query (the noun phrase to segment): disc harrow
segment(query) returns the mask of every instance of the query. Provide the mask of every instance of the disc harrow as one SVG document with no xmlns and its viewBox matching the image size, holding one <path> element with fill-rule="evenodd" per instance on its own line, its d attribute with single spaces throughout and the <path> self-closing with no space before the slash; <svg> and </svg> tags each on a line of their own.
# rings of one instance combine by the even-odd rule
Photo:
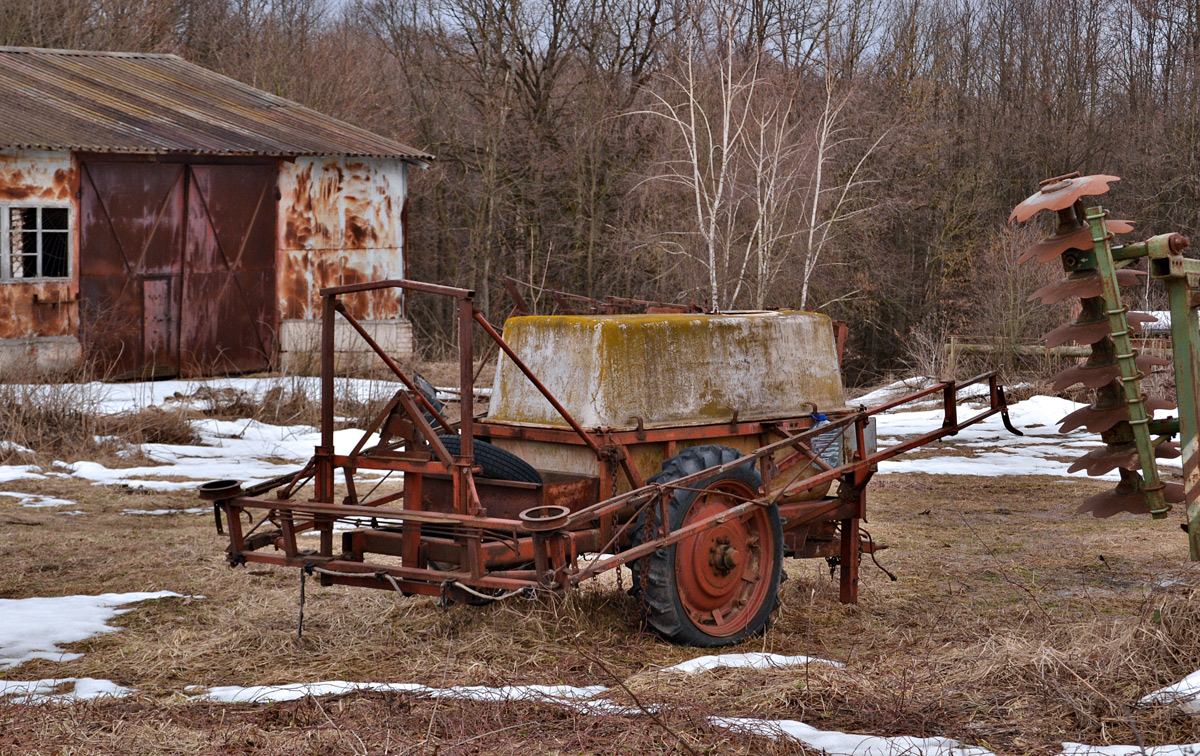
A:
<svg viewBox="0 0 1200 756">
<path fill-rule="evenodd" d="M 1195 310 L 1200 306 L 1200 261 L 1183 257 L 1190 241 L 1179 234 L 1164 234 L 1130 244 L 1114 244 L 1115 236 L 1134 230 L 1131 221 L 1111 220 L 1103 207 L 1087 205 L 1085 198 L 1106 194 L 1118 177 L 1107 175 L 1084 176 L 1074 173 L 1043 181 L 1040 190 L 1015 207 L 1008 221 L 1025 222 L 1045 209 L 1056 214 L 1057 224 L 1051 235 L 1029 247 L 1019 259 L 1021 263 L 1059 261 L 1066 276 L 1037 290 L 1028 299 L 1053 304 L 1078 297 L 1080 310 L 1074 321 L 1049 331 L 1042 340 L 1050 348 L 1070 343 L 1090 347 L 1089 357 L 1053 376 L 1053 387 L 1060 391 L 1079 385 L 1094 390 L 1094 401 L 1059 420 L 1061 433 L 1082 429 L 1098 434 L 1104 445 L 1081 456 L 1068 469 L 1099 477 L 1117 470 L 1120 480 L 1113 490 L 1087 498 L 1077 510 L 1103 519 L 1122 512 L 1151 514 L 1156 519 L 1165 517 L 1175 503 L 1186 502 L 1191 559 L 1200 560 L 1200 450 L 1196 441 L 1200 425 L 1200 331 Z M 1143 258 L 1149 259 L 1149 276 L 1167 286 L 1171 304 L 1172 352 L 1178 402 L 1145 394 L 1142 382 L 1152 369 L 1173 364 L 1160 356 L 1139 354 L 1132 344 L 1132 334 L 1158 318 L 1145 313 L 1131 312 L 1122 300 L 1121 289 L 1143 280 L 1147 273 L 1133 268 Z M 1157 461 L 1183 456 L 1184 484 L 1163 481 Z M 1154 411 L 1179 409 L 1178 417 L 1154 420 Z"/>
<path fill-rule="evenodd" d="M 1049 347 L 1071 342 L 1091 347 L 1091 356 L 1052 377 L 1053 388 L 1058 392 L 1080 384 L 1096 392 L 1093 404 L 1060 420 L 1062 433 L 1082 427 L 1099 434 L 1105 445 L 1080 457 L 1068 470 L 1083 470 L 1096 477 L 1120 468 L 1121 481 L 1114 491 L 1089 498 L 1079 510 L 1104 518 L 1123 511 L 1164 516 L 1171 509 L 1156 461 L 1159 457 L 1178 457 L 1178 447 L 1166 436 L 1154 438 L 1149 427 L 1153 410 L 1172 406 L 1169 401 L 1144 395 L 1141 383 L 1150 370 L 1170 364 L 1161 357 L 1139 354 L 1132 344 L 1131 333 L 1157 318 L 1147 314 L 1129 312 L 1121 297 L 1121 288 L 1141 282 L 1147 274 L 1131 267 L 1138 260 L 1114 253 L 1113 236 L 1133 230 L 1129 221 L 1110 221 L 1101 207 L 1086 208 L 1084 198 L 1104 194 L 1119 177 L 1107 175 L 1083 176 L 1075 173 L 1043 181 L 1040 190 L 1017 206 L 1008 220 L 1022 222 L 1045 210 L 1054 211 L 1058 222 L 1053 234 L 1032 246 L 1019 259 L 1024 262 L 1061 262 L 1065 277 L 1035 291 L 1029 298 L 1050 305 L 1072 298 L 1080 299 L 1080 311 L 1075 321 L 1055 329 L 1042 338 Z"/>
</svg>

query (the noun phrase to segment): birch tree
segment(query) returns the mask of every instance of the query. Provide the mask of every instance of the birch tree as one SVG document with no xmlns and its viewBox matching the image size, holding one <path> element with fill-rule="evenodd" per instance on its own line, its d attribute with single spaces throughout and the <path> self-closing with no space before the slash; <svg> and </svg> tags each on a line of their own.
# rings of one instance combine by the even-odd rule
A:
<svg viewBox="0 0 1200 756">
<path fill-rule="evenodd" d="M 735 277 L 734 291 L 727 291 L 734 223 L 742 198 L 735 180 L 758 81 L 758 57 L 742 62 L 736 53 L 735 31 L 741 14 L 731 2 L 723 2 L 710 10 L 718 32 L 714 45 L 701 31 L 709 15 L 698 10 L 685 31 L 677 74 L 663 74 L 665 92 L 649 91 L 655 107 L 637 112 L 663 119 L 680 144 L 681 156 L 661 162 L 662 171 L 652 179 L 684 187 L 689 198 L 689 211 L 695 224 L 692 230 L 675 232 L 666 244 L 669 250 L 698 260 L 706 274 L 709 305 L 717 310 L 729 307 L 740 292 L 741 275 Z M 745 268 L 745 257 L 739 264 L 739 272 Z M 699 245 L 689 244 L 689 238 L 699 240 Z"/>
</svg>

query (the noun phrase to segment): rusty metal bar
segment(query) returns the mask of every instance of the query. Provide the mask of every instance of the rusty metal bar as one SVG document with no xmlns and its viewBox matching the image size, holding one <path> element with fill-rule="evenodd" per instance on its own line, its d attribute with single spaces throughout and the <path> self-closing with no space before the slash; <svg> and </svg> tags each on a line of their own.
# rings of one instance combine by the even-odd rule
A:
<svg viewBox="0 0 1200 756">
<path fill-rule="evenodd" d="M 388 288 L 398 288 L 459 298 L 471 298 L 475 295 L 473 290 L 402 279 L 390 279 L 386 280 L 323 288 L 318 291 L 322 297 L 339 296 L 344 294 L 378 290 Z"/>
<path fill-rule="evenodd" d="M 334 451 L 333 426 L 334 406 L 334 369 L 335 301 L 332 297 L 323 297 L 322 304 L 321 408 L 321 445 L 316 451 L 316 476 L 315 495 L 319 500 L 332 503 L 334 492 L 334 468 L 332 458 Z"/>
<path fill-rule="evenodd" d="M 473 328 L 472 321 L 477 312 L 474 308 L 472 295 L 459 299 L 458 326 L 460 389 L 460 457 L 469 466 L 473 463 L 474 457 L 473 442 L 474 420 L 473 416 L 474 392 Z"/>
<path fill-rule="evenodd" d="M 845 343 L 848 337 L 849 329 L 847 321 L 835 320 L 833 323 L 835 338 L 835 346 L 839 367 L 842 367 Z"/>
<path fill-rule="evenodd" d="M 330 515 L 336 518 L 355 516 L 388 520 L 408 521 L 464 527 L 476 531 L 487 529 L 508 533 L 528 534 L 521 521 L 461 514 L 400 509 L 385 509 L 381 507 L 357 506 L 316 502 L 294 502 L 246 497 L 242 497 L 231 501 L 231 505 L 240 508 L 274 510 L 281 512 L 297 512 L 313 515 Z"/>
<path fill-rule="evenodd" d="M 451 425 L 422 393 L 417 388 L 399 366 L 366 331 L 356 319 L 348 313 L 342 303 L 335 301 L 334 307 L 347 321 L 386 365 L 419 400 L 449 434 L 454 432 Z"/>
<path fill-rule="evenodd" d="M 839 491 L 839 500 L 854 506 L 854 516 L 845 518 L 840 521 L 841 536 L 840 549 L 839 599 L 841 603 L 850 604 L 857 603 L 859 576 L 860 520 L 865 513 L 865 480 Z"/>
<path fill-rule="evenodd" d="M 517 289 L 515 284 L 524 283 L 506 275 L 504 278 L 504 286 L 507 292 L 514 301 L 514 311 L 522 315 L 529 315 L 533 314 L 532 308 L 528 304 Z"/>
<path fill-rule="evenodd" d="M 453 460 L 448 450 L 424 416 L 412 402 L 413 396 L 400 393 L 398 399 L 404 410 L 439 460 L 449 470 Z M 418 391 L 415 396 L 425 398 Z"/>
<path fill-rule="evenodd" d="M 958 432 L 964 428 L 1007 409 L 1002 403 L 952 426 L 946 426 L 872 454 L 854 463 L 849 463 L 796 482 L 777 494 L 776 499 L 809 490 L 839 477 L 860 467 L 869 470 L 870 466 L 916 447 Z M 673 481 L 669 487 L 680 487 L 759 459 L 817 434 L 854 423 L 865 423 L 866 419 L 885 410 L 942 390 L 943 383 L 869 410 L 863 410 L 760 448 L 728 463 L 691 474 Z M 582 523 L 631 503 L 640 503 L 660 490 L 664 486 L 650 485 L 620 495 L 575 512 L 568 518 L 566 527 Z M 969 385 L 987 379 L 995 373 L 985 373 L 964 384 Z"/>
<path fill-rule="evenodd" d="M 334 390 L 334 353 L 335 313 L 336 303 L 332 297 L 324 297 L 322 301 L 322 329 L 321 340 L 322 344 L 321 369 L 321 445 L 332 448 L 333 444 Z"/>
<path fill-rule="evenodd" d="M 440 460 L 418 460 L 397 455 L 392 457 L 367 455 L 361 456 L 353 460 L 348 456 L 334 454 L 334 467 L 348 466 L 357 469 L 380 470 L 399 472 L 406 474 L 436 474 L 447 475 L 452 474 L 452 465 L 443 464 Z M 451 457 L 447 451 L 447 459 Z"/>
<path fill-rule="evenodd" d="M 944 412 L 943 427 L 950 426 L 957 424 L 957 416 L 956 389 L 953 382 L 947 382 L 944 391 Z"/>
<path fill-rule="evenodd" d="M 883 449 L 865 457 L 861 460 L 805 479 L 789 486 L 778 494 L 778 498 L 805 491 L 841 476 L 837 474 L 849 471 L 868 470 L 872 466 L 915 448 L 954 434 L 967 427 L 1003 411 L 1003 407 L 993 407 L 952 426 L 945 426 L 901 443 Z"/>
<path fill-rule="evenodd" d="M 805 457 L 818 468 L 822 470 L 830 470 L 834 467 L 820 457 L 818 452 L 814 450 L 810 444 L 806 444 L 798 440 L 792 447 L 795 451 L 783 460 L 777 463 L 781 471 L 785 469 L 789 469 L 796 464 L 801 456 Z M 771 428 L 771 432 L 788 439 L 794 438 L 794 434 L 777 425 Z M 803 469 L 814 466 L 810 464 Z M 825 425 L 821 429 L 828 429 Z"/>
<path fill-rule="evenodd" d="M 674 313 L 686 314 L 703 312 L 702 309 L 692 304 L 672 303 L 668 302 L 644 300 L 613 296 L 608 296 L 605 301 L 614 307 L 635 308 L 641 308 L 648 311 L 651 309 L 668 310 Z"/>
<path fill-rule="evenodd" d="M 669 443 L 690 440 L 704 440 L 719 436 L 754 436 L 772 432 L 772 428 L 792 426 L 792 430 L 806 429 L 811 426 L 807 419 L 794 418 L 783 425 L 778 420 L 762 420 L 740 421 L 736 424 L 721 422 L 697 425 L 619 430 L 605 429 L 605 437 L 625 446 L 646 443 Z M 584 445 L 574 430 L 568 427 L 524 426 L 489 420 L 479 425 L 478 431 L 481 436 L 550 442 L 563 444 Z"/>
<path fill-rule="evenodd" d="M 413 568 L 391 565 L 298 555 L 291 557 L 284 555 L 251 552 L 245 555 L 247 561 L 294 567 L 311 566 L 344 573 L 357 573 L 366 583 L 349 582 L 355 579 L 343 576 L 330 576 L 332 583 L 391 589 L 391 585 L 380 578 L 385 573 L 401 579 L 420 581 L 411 585 L 438 589 L 445 584 L 457 581 L 468 581 L 476 587 L 509 589 L 536 588 L 537 584 L 533 581 L 484 576 L 473 581 L 468 573 L 456 571 L 443 571 L 421 568 Z M 417 589 L 412 592 L 423 592 Z"/>
<path fill-rule="evenodd" d="M 397 392 L 388 402 L 374 420 L 371 421 L 363 431 L 363 435 L 355 445 L 348 456 L 352 461 L 357 459 L 370 436 L 380 429 L 390 414 L 400 401 L 401 392 Z"/>
<path fill-rule="evenodd" d="M 666 489 L 677 488 L 752 462 L 781 449 L 789 447 L 797 441 L 806 439 L 810 436 L 849 424 L 857 418 L 867 416 L 867 412 L 858 412 L 827 424 L 807 430 L 791 438 L 768 445 L 737 459 L 721 465 L 684 476 L 673 481 L 669 485 L 651 484 L 619 495 L 585 508 L 576 511 L 569 516 L 564 527 L 568 528 L 586 522 L 630 504 L 639 504 Z M 812 487 L 839 476 L 835 475 L 829 478 L 824 478 Z M 837 468 L 833 473 L 844 468 Z"/>
<path fill-rule="evenodd" d="M 947 386 L 952 386 L 955 392 L 974 384 L 993 379 L 996 375 L 996 371 L 987 371 L 964 381 L 944 381 L 936 383 L 928 387 L 879 406 L 872 407 L 869 414 L 878 414 L 934 393 L 943 392 Z"/>
</svg>

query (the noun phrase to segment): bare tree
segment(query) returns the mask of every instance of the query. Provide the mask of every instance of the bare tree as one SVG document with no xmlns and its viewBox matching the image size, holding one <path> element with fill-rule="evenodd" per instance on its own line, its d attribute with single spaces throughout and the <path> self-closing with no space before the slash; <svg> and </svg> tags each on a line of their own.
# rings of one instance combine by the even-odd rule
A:
<svg viewBox="0 0 1200 756">
<path fill-rule="evenodd" d="M 649 90 L 655 107 L 635 112 L 661 118 L 678 141 L 681 156 L 662 160 L 661 171 L 653 179 L 685 188 L 694 225 L 690 231 L 668 231 L 668 248 L 698 261 L 706 275 L 709 304 L 715 309 L 728 308 L 740 293 L 747 259 L 743 258 L 734 274 L 730 269 L 731 249 L 742 198 L 735 179 L 759 81 L 758 56 L 745 60 L 737 53 L 735 33 L 741 20 L 740 9 L 731 2 L 723 2 L 711 9 L 695 7 L 683 39 L 677 73 L 663 73 L 664 91 Z M 717 30 L 716 40 L 710 40 L 701 30 L 711 21 Z M 688 240 L 694 238 L 700 242 L 695 248 Z"/>
</svg>

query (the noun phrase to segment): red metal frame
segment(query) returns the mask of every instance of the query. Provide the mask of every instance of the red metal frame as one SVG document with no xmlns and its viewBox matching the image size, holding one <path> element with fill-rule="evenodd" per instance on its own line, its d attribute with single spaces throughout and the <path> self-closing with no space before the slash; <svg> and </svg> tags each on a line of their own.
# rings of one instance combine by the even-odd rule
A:
<svg viewBox="0 0 1200 756">
<path fill-rule="evenodd" d="M 323 584 L 346 584 L 460 598 L 486 591 L 563 590 L 720 524 L 750 516 L 764 506 L 778 505 L 791 556 L 840 558 L 842 602 L 856 601 L 860 554 L 874 546 L 860 540 L 858 523 L 866 514 L 865 487 L 879 462 L 951 434 L 1000 412 L 1010 430 L 1004 394 L 994 373 L 984 373 L 963 383 L 943 382 L 878 407 L 848 411 L 817 427 L 810 416 L 660 428 L 583 429 L 473 305 L 473 291 L 406 280 L 392 280 L 323 289 L 321 443 L 308 467 L 246 490 L 232 480 L 205 484 L 201 495 L 214 501 L 218 530 L 228 524 L 231 563 L 259 562 L 319 572 Z M 453 425 L 423 396 L 409 376 L 369 336 L 338 298 L 387 287 L 451 297 L 458 302 L 461 421 Z M 403 384 L 349 455 L 334 453 L 334 321 L 339 312 Z M 475 421 L 474 413 L 473 325 L 478 325 L 560 413 L 569 429 Z M 596 476 L 548 475 L 542 485 L 479 478 L 473 451 L 475 438 L 522 439 L 585 447 L 596 457 Z M 677 445 L 730 437 L 753 438 L 756 449 L 736 460 L 663 483 L 645 484 L 630 457 L 643 444 L 661 444 L 670 457 Z M 759 495 L 719 513 L 671 530 L 666 505 L 677 489 L 684 489 L 751 461 L 764 478 Z M 939 392 L 945 401 L 943 427 L 884 449 L 867 451 L 868 428 L 873 415 Z M 822 462 L 813 437 L 838 428 L 854 435 L 854 457 L 834 468 Z M 404 490 L 360 499 L 354 479 L 359 468 L 404 473 Z M 989 407 L 960 422 L 956 404 L 958 390 L 983 381 L 989 384 Z M 633 525 L 646 507 L 660 507 L 656 537 L 634 544 Z M 437 438 L 433 423 L 460 435 L 460 453 L 452 456 Z M 344 534 L 340 550 L 334 550 L 333 524 L 348 520 L 365 526 Z M 317 551 L 301 550 L 295 536 L 311 529 L 321 533 Z M 311 477 L 316 489 L 308 502 L 290 498 Z M 344 501 L 334 501 L 339 470 L 348 490 Z M 365 449 L 365 440 L 379 430 L 382 443 Z M 259 520 L 250 530 L 243 529 L 242 514 Z M 822 493 L 834 481 L 840 482 L 836 497 Z M 587 552 L 612 555 L 585 561 L 579 557 Z M 810 500 L 796 500 L 796 495 L 815 492 Z"/>
</svg>

